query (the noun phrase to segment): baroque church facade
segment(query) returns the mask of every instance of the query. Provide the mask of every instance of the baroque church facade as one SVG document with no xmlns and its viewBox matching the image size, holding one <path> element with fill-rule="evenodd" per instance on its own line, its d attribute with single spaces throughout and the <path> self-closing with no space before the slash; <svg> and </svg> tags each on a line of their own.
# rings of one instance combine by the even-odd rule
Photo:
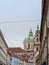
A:
<svg viewBox="0 0 49 65">
<path fill-rule="evenodd" d="M 38 51 L 39 53 L 40 41 L 40 33 L 39 26 L 37 24 L 37 28 L 35 32 L 35 37 L 33 34 L 32 30 L 30 28 L 30 31 L 28 35 L 24 40 L 24 48 L 27 52 L 27 54 L 31 54 L 35 55 Z"/>
</svg>

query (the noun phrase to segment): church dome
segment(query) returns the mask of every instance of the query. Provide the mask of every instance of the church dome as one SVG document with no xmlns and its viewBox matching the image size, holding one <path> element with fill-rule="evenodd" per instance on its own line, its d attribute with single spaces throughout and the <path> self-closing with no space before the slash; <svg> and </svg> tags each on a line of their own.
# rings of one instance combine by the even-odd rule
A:
<svg viewBox="0 0 49 65">
<path fill-rule="evenodd" d="M 25 38 L 26 41 L 32 41 L 36 38 L 34 38 L 32 30 L 30 28 L 30 31 L 28 37 Z"/>
<path fill-rule="evenodd" d="M 24 39 L 27 41 L 33 41 L 35 38 L 33 36 L 29 36 Z"/>
</svg>

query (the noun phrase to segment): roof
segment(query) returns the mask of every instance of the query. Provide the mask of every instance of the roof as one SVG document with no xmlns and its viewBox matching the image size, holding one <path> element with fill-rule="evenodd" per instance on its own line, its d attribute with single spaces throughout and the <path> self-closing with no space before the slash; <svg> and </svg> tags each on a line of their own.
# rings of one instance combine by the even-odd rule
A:
<svg viewBox="0 0 49 65">
<path fill-rule="evenodd" d="M 25 41 L 32 41 L 36 38 L 33 36 L 29 36 L 25 38 Z"/>
<path fill-rule="evenodd" d="M 12 52 L 20 53 L 24 53 L 27 52 L 23 49 L 19 47 L 15 47 L 13 48 L 9 48 L 8 50 Z"/>
<path fill-rule="evenodd" d="M 29 59 L 31 55 L 27 55 L 27 53 L 25 53 L 24 52 L 24 51 L 27 52 L 24 50 L 20 48 L 9 48 L 9 53 L 11 53 L 11 58 L 12 57 L 14 57 L 20 59 L 20 60 L 28 62 Z M 22 50 L 21 51 L 23 50 L 23 52 L 24 54 L 20 54 L 20 55 L 16 53 L 15 52 L 17 52 L 22 53 L 18 50 Z M 11 52 L 10 51 L 11 49 Z M 16 51 L 17 50 L 19 51 Z M 14 52 L 13 52 L 13 51 L 14 51 Z"/>
<path fill-rule="evenodd" d="M 25 38 L 24 41 L 32 41 L 36 38 L 34 38 L 32 30 L 30 28 L 30 31 L 28 37 Z"/>
</svg>

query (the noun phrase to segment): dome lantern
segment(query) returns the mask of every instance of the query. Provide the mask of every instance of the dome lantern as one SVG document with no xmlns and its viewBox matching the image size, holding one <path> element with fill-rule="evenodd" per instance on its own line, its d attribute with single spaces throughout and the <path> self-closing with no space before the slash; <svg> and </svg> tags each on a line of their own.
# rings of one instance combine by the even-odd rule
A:
<svg viewBox="0 0 49 65">
<path fill-rule="evenodd" d="M 31 30 L 30 28 L 29 36 L 33 36 L 32 28 Z"/>
<path fill-rule="evenodd" d="M 32 29 L 31 28 L 28 36 L 28 37 L 25 38 L 25 41 L 33 41 L 35 39 L 33 35 Z"/>
</svg>

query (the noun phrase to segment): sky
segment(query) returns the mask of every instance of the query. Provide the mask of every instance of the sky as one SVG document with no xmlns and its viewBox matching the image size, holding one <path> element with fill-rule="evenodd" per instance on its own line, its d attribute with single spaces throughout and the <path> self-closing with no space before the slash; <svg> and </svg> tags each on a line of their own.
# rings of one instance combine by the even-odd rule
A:
<svg viewBox="0 0 49 65">
<path fill-rule="evenodd" d="M 31 30 L 32 28 L 33 34 L 34 34 L 36 30 L 37 26 L 37 24 L 38 24 L 40 28 L 41 18 L 41 0 L 0 0 L 0 28 L 8 45 L 10 47 L 22 47 L 23 49 L 23 41 L 25 37 L 27 37 L 31 27 Z"/>
</svg>

